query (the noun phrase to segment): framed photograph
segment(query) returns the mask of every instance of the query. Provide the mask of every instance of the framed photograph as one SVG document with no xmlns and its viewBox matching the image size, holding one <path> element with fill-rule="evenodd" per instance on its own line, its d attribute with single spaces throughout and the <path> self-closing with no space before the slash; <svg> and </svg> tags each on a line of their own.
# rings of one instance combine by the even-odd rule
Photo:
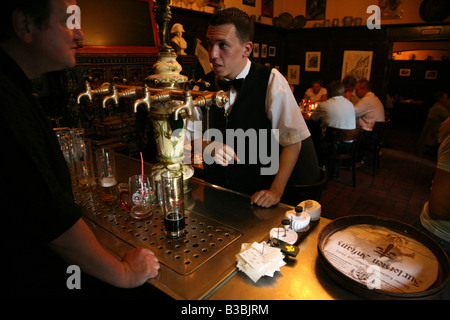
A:
<svg viewBox="0 0 450 320">
<path fill-rule="evenodd" d="M 261 16 L 271 18 L 273 18 L 274 6 L 274 0 L 262 0 L 261 7 Z"/>
<path fill-rule="evenodd" d="M 399 72 L 399 76 L 408 77 L 410 76 L 411 70 L 412 69 L 400 69 Z"/>
<path fill-rule="evenodd" d="M 275 57 L 276 55 L 276 47 L 274 46 L 270 46 L 269 49 L 269 57 Z"/>
<path fill-rule="evenodd" d="M 321 52 L 306 52 L 305 65 L 305 71 L 313 71 L 317 72 L 320 71 L 320 64 L 321 56 Z"/>
<path fill-rule="evenodd" d="M 305 18 L 308 20 L 324 20 L 325 18 L 326 6 L 326 0 L 306 0 L 306 13 Z"/>
<path fill-rule="evenodd" d="M 255 0 L 244 0 L 242 1 L 243 5 L 247 5 L 250 6 L 255 7 Z"/>
<path fill-rule="evenodd" d="M 260 49 L 259 44 L 260 43 L 254 43 L 253 48 L 253 56 L 254 58 L 258 58 L 259 56 Z"/>
<path fill-rule="evenodd" d="M 220 0 L 207 0 L 207 6 L 209 6 L 217 8 L 219 6 Z"/>
<path fill-rule="evenodd" d="M 288 65 L 288 70 L 287 79 L 289 84 L 295 85 L 299 85 L 300 77 L 300 65 Z"/>
<path fill-rule="evenodd" d="M 365 79 L 370 80 L 371 67 L 373 55 L 373 51 L 344 51 L 343 64 L 342 69 L 341 80 L 347 76 L 353 76 L 356 80 Z"/>
<path fill-rule="evenodd" d="M 438 71 L 434 70 L 427 70 L 425 75 L 425 79 L 437 79 L 437 75 Z"/>
<path fill-rule="evenodd" d="M 261 47 L 261 58 L 267 58 L 267 44 L 262 44 Z"/>
</svg>

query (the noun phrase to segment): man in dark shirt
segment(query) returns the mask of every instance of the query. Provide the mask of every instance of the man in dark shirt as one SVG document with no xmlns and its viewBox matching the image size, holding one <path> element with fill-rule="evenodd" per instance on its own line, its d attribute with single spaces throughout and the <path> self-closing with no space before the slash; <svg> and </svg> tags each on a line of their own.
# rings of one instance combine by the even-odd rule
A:
<svg viewBox="0 0 450 320">
<path fill-rule="evenodd" d="M 69 291 L 66 284 L 68 278 L 67 265 L 76 265 L 88 275 L 120 288 L 138 287 L 158 274 L 159 264 L 152 251 L 145 249 L 137 249 L 127 252 L 120 262 L 101 246 L 92 232 L 81 217 L 81 209 L 74 203 L 69 172 L 50 124 L 33 97 L 30 79 L 43 73 L 74 67 L 76 43 L 84 38 L 80 29 L 70 29 L 66 23 L 71 14 L 66 13 L 68 5 L 76 5 L 76 0 L 15 0 L 2 4 L 0 20 L 0 132 L 2 139 L 1 174 L 0 179 L 4 187 L 2 194 L 3 216 L 6 220 L 5 235 L 7 270 L 5 276 L 8 282 L 7 287 L 9 297 L 61 297 Z"/>
</svg>

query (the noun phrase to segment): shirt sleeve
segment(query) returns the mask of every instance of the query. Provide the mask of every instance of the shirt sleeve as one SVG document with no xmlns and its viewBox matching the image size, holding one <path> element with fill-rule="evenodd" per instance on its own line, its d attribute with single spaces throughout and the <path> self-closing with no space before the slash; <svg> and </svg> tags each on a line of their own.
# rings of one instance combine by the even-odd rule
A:
<svg viewBox="0 0 450 320">
<path fill-rule="evenodd" d="M 368 110 L 368 106 L 367 99 L 362 98 L 355 106 L 355 117 L 357 118 L 362 116 L 366 114 Z"/>
<path fill-rule="evenodd" d="M 300 109 L 285 77 L 276 69 L 273 69 L 269 78 L 268 88 L 266 96 L 266 113 L 272 125 L 272 128 L 279 130 L 279 141 L 280 145 L 285 146 L 293 144 L 303 140 L 309 137 L 310 133 L 301 113 Z"/>
</svg>

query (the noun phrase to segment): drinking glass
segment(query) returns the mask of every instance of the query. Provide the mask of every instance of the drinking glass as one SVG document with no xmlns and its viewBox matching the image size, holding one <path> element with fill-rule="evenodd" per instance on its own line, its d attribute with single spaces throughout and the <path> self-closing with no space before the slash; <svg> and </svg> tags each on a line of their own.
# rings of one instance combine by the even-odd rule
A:
<svg viewBox="0 0 450 320">
<path fill-rule="evenodd" d="M 128 181 L 128 191 L 122 191 L 120 195 L 120 201 L 123 207 L 129 211 L 131 216 L 137 219 L 144 219 L 149 217 L 153 214 L 153 210 L 156 203 L 156 199 L 155 190 L 153 184 L 153 180 L 147 175 L 132 175 Z"/>
<path fill-rule="evenodd" d="M 115 156 L 115 151 L 112 149 L 98 149 L 96 152 L 96 156 L 98 179 L 99 183 L 101 192 L 101 197 L 103 201 L 108 202 L 113 202 L 117 199 L 118 193 Z"/>
<path fill-rule="evenodd" d="M 75 164 L 78 181 L 80 186 L 91 187 L 95 185 L 95 176 L 90 142 L 83 139 L 80 139 L 73 142 L 75 149 Z"/>
<path fill-rule="evenodd" d="M 182 236 L 185 232 L 184 192 L 183 189 L 183 173 L 179 171 L 166 171 L 161 174 L 161 183 L 163 198 L 163 205 L 164 223 L 167 235 L 170 238 L 177 238 Z"/>
</svg>

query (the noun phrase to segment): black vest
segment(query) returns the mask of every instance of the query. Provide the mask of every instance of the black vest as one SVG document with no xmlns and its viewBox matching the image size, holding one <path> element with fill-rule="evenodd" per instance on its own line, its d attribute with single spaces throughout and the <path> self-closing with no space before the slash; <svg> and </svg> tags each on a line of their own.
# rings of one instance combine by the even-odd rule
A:
<svg viewBox="0 0 450 320">
<path fill-rule="evenodd" d="M 256 147 L 254 139 L 245 139 L 245 157 L 241 154 L 237 148 L 238 143 L 242 143 L 242 137 L 240 142 L 234 139 L 234 148 L 241 162 L 230 164 L 225 167 L 215 164 L 208 165 L 204 163 L 205 171 L 205 180 L 210 182 L 242 193 L 251 194 L 257 191 L 270 188 L 274 175 L 261 175 L 261 167 L 269 167 L 270 163 L 266 165 L 261 164 L 260 149 L 260 129 L 267 130 L 267 139 L 263 139 L 263 144 L 267 140 L 266 148 L 263 152 L 264 156 L 270 157 L 270 136 L 272 127 L 269 119 L 267 118 L 265 101 L 268 83 L 271 72 L 271 69 L 258 64 L 252 63 L 250 70 L 231 110 L 227 116 L 224 110 L 212 104 L 209 112 L 203 110 L 203 131 L 207 130 L 207 118 L 209 118 L 209 128 L 219 129 L 224 139 L 223 143 L 230 145 L 231 142 L 226 140 L 227 129 L 235 130 L 242 129 L 244 133 L 252 134 L 256 133 L 258 142 Z M 210 90 L 215 91 L 219 90 L 216 83 L 213 71 L 204 77 L 211 85 Z M 281 148 L 277 142 L 278 153 Z M 277 156 L 275 161 L 279 161 L 279 156 Z M 248 154 L 252 149 L 252 155 Z M 256 159 L 256 163 L 252 162 Z"/>
</svg>

